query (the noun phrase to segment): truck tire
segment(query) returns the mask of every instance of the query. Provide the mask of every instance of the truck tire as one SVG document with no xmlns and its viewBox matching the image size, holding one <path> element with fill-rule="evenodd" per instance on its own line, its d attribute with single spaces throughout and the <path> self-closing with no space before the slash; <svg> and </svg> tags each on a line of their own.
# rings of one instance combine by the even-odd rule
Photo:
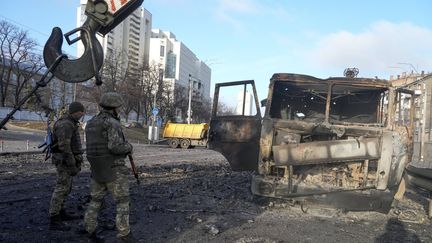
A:
<svg viewBox="0 0 432 243">
<path fill-rule="evenodd" d="M 192 142 L 188 139 L 182 139 L 180 143 L 181 148 L 186 149 L 188 149 L 190 147 L 191 143 Z"/>
<path fill-rule="evenodd" d="M 179 147 L 179 140 L 176 138 L 172 139 L 170 139 L 169 142 L 170 147 L 175 148 Z"/>
</svg>

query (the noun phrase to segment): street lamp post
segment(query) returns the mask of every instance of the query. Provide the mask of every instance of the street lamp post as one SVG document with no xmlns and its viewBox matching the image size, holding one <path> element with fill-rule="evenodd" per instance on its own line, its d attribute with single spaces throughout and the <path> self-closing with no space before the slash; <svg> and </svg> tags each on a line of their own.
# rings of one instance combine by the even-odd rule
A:
<svg viewBox="0 0 432 243">
<path fill-rule="evenodd" d="M 154 94 L 153 109 L 157 108 L 156 107 L 157 91 L 157 89 L 156 87 L 155 96 Z M 155 126 L 156 124 L 156 114 L 157 116 L 156 112 L 153 112 L 153 120 L 152 125 Z"/>
<path fill-rule="evenodd" d="M 73 87 L 73 101 L 75 102 L 76 101 L 77 89 L 77 83 L 75 83 Z"/>
<path fill-rule="evenodd" d="M 159 130 L 156 123 L 156 117 L 159 111 L 156 105 L 157 96 L 158 86 L 157 87 L 155 91 L 153 103 L 153 108 L 152 113 L 153 115 L 152 124 L 153 125 L 149 126 L 148 138 L 150 142 L 153 142 L 158 140 L 159 138 Z"/>
<path fill-rule="evenodd" d="M 193 89 L 192 82 L 192 76 L 193 75 L 189 74 L 189 97 L 188 104 L 187 119 L 187 123 L 190 124 L 191 122 L 191 115 L 192 111 L 191 109 L 192 93 L 192 87 Z"/>
</svg>

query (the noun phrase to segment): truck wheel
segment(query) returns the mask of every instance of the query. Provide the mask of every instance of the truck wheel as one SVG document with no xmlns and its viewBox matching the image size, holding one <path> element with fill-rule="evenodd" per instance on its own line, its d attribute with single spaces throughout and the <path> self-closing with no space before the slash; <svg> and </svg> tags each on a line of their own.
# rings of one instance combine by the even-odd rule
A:
<svg viewBox="0 0 432 243">
<path fill-rule="evenodd" d="M 170 147 L 175 148 L 177 148 L 179 145 L 179 140 L 175 138 L 176 139 L 170 139 L 169 142 Z"/>
<path fill-rule="evenodd" d="M 188 149 L 190 147 L 191 143 L 189 139 L 182 139 L 180 143 L 181 148 L 186 149 Z"/>
</svg>

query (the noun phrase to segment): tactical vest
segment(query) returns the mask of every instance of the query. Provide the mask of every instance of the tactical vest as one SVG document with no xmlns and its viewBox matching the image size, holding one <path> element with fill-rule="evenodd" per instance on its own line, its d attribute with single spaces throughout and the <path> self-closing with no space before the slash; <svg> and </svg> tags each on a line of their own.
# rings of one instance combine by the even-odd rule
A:
<svg viewBox="0 0 432 243">
<path fill-rule="evenodd" d="M 91 165 L 92 178 L 98 182 L 102 183 L 114 181 L 115 179 L 115 172 L 113 168 L 114 162 L 118 156 L 111 154 L 108 148 L 108 140 L 106 131 L 107 131 L 109 125 L 108 120 L 109 119 L 108 114 L 101 113 L 89 120 L 85 128 L 86 138 L 86 146 L 87 158 Z"/>
<path fill-rule="evenodd" d="M 57 135 L 58 129 L 59 127 L 63 127 L 67 124 L 71 125 L 73 128 L 70 144 L 72 154 L 82 154 L 83 152 L 81 148 L 82 148 L 80 136 L 79 134 L 77 122 L 73 120 L 70 116 L 64 116 L 55 122 L 55 123 L 53 127 L 52 140 L 52 149 L 53 153 L 61 153 L 64 151 L 60 151 L 58 147 L 58 139 Z"/>
<path fill-rule="evenodd" d="M 108 126 L 107 121 L 108 117 L 103 114 L 99 114 L 88 121 L 85 128 L 86 144 L 86 152 L 88 156 L 105 156 L 110 154 L 108 147 L 108 140 L 106 130 L 107 132 Z"/>
</svg>

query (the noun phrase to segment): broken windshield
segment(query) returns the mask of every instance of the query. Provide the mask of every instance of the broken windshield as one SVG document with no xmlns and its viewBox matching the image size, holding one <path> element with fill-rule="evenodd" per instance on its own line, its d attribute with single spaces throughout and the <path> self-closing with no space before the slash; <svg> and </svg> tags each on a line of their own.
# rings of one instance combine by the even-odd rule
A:
<svg viewBox="0 0 432 243">
<path fill-rule="evenodd" d="M 326 98 L 328 85 L 326 84 L 307 83 L 307 84 L 292 83 L 276 81 L 274 85 L 272 100 L 269 113 L 271 118 L 276 118 L 290 120 L 300 120 L 318 122 L 324 121 L 325 117 Z"/>
<path fill-rule="evenodd" d="M 269 114 L 271 118 L 290 120 L 300 120 L 310 122 L 324 122 L 326 119 L 326 103 L 329 83 L 297 83 L 276 81 L 273 88 L 273 94 Z M 330 109 L 328 121 L 332 123 L 382 124 L 385 117 L 387 101 L 387 89 L 383 88 L 345 85 L 336 84 L 332 86 L 332 93 L 330 103 Z"/>
<path fill-rule="evenodd" d="M 387 89 L 371 87 L 366 87 L 343 85 L 334 85 L 332 88 L 332 94 L 330 104 L 330 114 L 329 121 L 332 123 L 351 123 L 372 124 L 381 123 L 384 110 L 384 104 L 388 103 L 383 101 L 387 96 L 385 91 Z"/>
</svg>

